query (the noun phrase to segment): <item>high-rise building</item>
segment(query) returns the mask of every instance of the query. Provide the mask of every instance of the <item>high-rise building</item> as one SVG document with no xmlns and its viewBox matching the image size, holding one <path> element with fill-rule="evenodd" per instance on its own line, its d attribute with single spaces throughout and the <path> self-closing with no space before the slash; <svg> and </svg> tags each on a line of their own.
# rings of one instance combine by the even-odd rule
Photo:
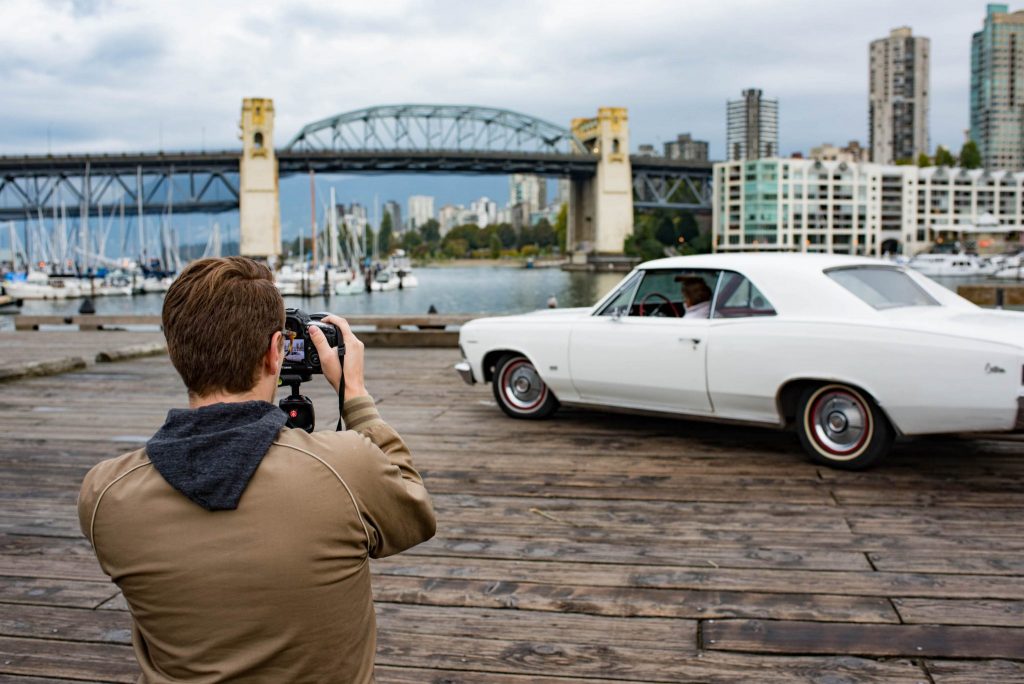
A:
<svg viewBox="0 0 1024 684">
<path fill-rule="evenodd" d="M 530 174 L 514 174 L 509 177 L 509 205 L 526 204 L 529 212 L 538 212 L 546 205 L 546 178 Z"/>
<path fill-rule="evenodd" d="M 1016 169 L 1024 168 L 1024 11 L 1009 12 L 1006 4 L 988 4 L 983 29 L 972 36 L 970 100 L 970 135 L 979 148 L 985 168 Z"/>
<path fill-rule="evenodd" d="M 727 155 L 729 160 L 742 160 L 777 157 L 779 153 L 778 148 L 778 100 L 763 98 L 761 89 L 748 89 L 743 91 L 741 100 L 727 102 Z"/>
<path fill-rule="evenodd" d="M 870 161 L 868 151 L 858 141 L 854 140 L 849 142 L 847 146 L 843 147 L 837 147 L 829 143 L 824 143 L 819 146 L 811 148 L 807 158 L 818 161 L 838 161 L 850 163 L 858 163 Z"/>
<path fill-rule="evenodd" d="M 469 208 L 470 212 L 476 216 L 476 223 L 480 228 L 496 223 L 498 207 L 496 202 L 484 196 L 471 203 Z"/>
<path fill-rule="evenodd" d="M 408 198 L 409 228 L 414 229 L 418 228 L 430 220 L 434 218 L 434 197 L 430 196 L 425 196 L 415 195 Z"/>
<path fill-rule="evenodd" d="M 920 154 L 929 152 L 928 114 L 929 110 L 929 62 L 930 42 L 928 38 L 913 36 L 909 26 L 891 29 L 889 37 L 871 41 L 869 51 L 869 143 L 873 162 L 891 164 L 899 160 L 913 160 Z"/>
<path fill-rule="evenodd" d="M 405 227 L 402 222 L 402 212 L 400 204 L 394 200 L 387 200 L 383 206 L 384 215 L 390 216 L 392 228 L 393 232 L 397 234 L 404 232 Z"/>
<path fill-rule="evenodd" d="M 682 133 L 677 135 L 677 140 L 664 143 L 664 155 L 667 159 L 690 161 L 708 161 L 708 141 L 694 140 L 689 133 Z"/>
</svg>

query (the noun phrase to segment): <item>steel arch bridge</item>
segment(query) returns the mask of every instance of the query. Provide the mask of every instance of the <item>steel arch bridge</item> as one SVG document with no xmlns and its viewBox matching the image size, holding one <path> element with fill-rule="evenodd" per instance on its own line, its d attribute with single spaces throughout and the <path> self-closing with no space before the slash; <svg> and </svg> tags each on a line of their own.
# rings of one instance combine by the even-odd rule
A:
<svg viewBox="0 0 1024 684">
<path fill-rule="evenodd" d="M 505 109 L 463 105 L 404 104 L 371 107 L 338 115 L 308 124 L 299 131 L 286 146 L 285 150 L 315 152 L 390 151 L 429 152 L 444 151 L 589 155 L 587 148 L 567 129 L 534 117 Z"/>
<path fill-rule="evenodd" d="M 403 104 L 370 107 L 329 117 L 306 125 L 276 155 L 280 176 L 316 172 L 388 173 L 393 172 L 495 174 L 527 173 L 583 179 L 594 177 L 600 158 L 568 129 L 528 115 L 500 108 L 459 105 Z M 64 216 L 109 216 L 126 208 L 134 214 L 215 213 L 237 209 L 240 201 L 240 151 L 205 152 L 0 156 L 0 220 L 36 220 L 60 208 Z M 633 206 L 644 209 L 659 208 L 710 211 L 711 165 L 705 162 L 683 162 L 632 155 Z"/>
</svg>

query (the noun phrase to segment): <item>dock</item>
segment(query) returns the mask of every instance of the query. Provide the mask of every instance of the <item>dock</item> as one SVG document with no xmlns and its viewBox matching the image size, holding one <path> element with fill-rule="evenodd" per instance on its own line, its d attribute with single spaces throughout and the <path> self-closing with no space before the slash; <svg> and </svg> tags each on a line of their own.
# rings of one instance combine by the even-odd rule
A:
<svg viewBox="0 0 1024 684">
<path fill-rule="evenodd" d="M 395 557 L 372 562 L 378 625 L 377 680 L 382 683 L 546 684 L 641 682 L 891 682 L 929 684 L 1024 682 L 1024 435 L 950 436 L 901 440 L 888 460 L 867 473 L 842 472 L 809 464 L 792 434 L 762 429 L 564 409 L 547 421 L 514 421 L 500 413 L 487 386 L 465 386 L 451 369 L 460 356 L 455 348 L 367 348 L 367 384 L 383 415 L 407 439 L 439 514 L 436 539 Z M 96 462 L 138 447 L 160 426 L 168 409 L 186 405 L 185 393 L 165 354 L 103 364 L 90 362 L 79 370 L 0 383 L 0 681 L 26 683 L 133 682 L 139 674 L 130 645 L 129 614 L 116 586 L 103 575 L 78 527 L 75 501 L 82 477 Z M 85 360 L 124 332 L 0 333 L 0 349 L 81 341 Z M 325 381 L 302 386 L 316 402 L 319 425 L 331 427 L 338 414 Z"/>
</svg>

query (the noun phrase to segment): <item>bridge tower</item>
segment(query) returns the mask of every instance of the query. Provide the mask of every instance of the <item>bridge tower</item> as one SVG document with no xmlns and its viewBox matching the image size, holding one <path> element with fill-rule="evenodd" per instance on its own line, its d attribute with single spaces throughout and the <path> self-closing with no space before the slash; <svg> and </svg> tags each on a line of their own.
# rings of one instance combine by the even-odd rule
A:
<svg viewBox="0 0 1024 684">
<path fill-rule="evenodd" d="M 626 108 L 601 107 L 596 118 L 577 118 L 572 121 L 572 132 L 592 153 L 600 155 L 596 175 L 587 177 L 572 177 L 570 187 L 567 245 L 574 263 L 585 263 L 589 254 L 617 255 L 623 252 L 625 238 L 633 233 L 633 189 L 629 147 L 628 115 Z"/>
<path fill-rule="evenodd" d="M 240 240 L 239 250 L 242 255 L 262 259 L 279 256 L 281 249 L 278 169 L 273 143 L 274 108 L 272 99 L 258 98 L 244 98 L 240 126 L 243 145 L 239 176 Z"/>
</svg>

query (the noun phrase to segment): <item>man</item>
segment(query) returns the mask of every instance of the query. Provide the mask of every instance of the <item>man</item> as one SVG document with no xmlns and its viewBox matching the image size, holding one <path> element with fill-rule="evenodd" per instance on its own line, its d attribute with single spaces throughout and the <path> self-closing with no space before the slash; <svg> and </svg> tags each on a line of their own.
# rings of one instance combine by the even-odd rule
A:
<svg viewBox="0 0 1024 684">
<path fill-rule="evenodd" d="M 709 318 L 712 292 L 704 279 L 698 276 L 680 276 L 675 279 L 682 282 L 682 293 L 684 301 L 684 317 L 693 319 L 700 318 Z"/>
<path fill-rule="evenodd" d="M 79 519 L 103 569 L 121 589 L 133 615 L 133 644 L 144 682 L 371 682 L 376 639 L 368 559 L 392 555 L 431 538 L 436 528 L 431 502 L 402 439 L 378 414 L 363 380 L 364 349 L 345 320 L 332 315 L 323 320 L 339 327 L 345 346 L 343 415 L 349 431 L 311 433 L 284 427 L 285 415 L 273 402 L 283 357 L 284 306 L 268 268 L 253 261 L 234 257 L 196 261 L 185 269 L 166 294 L 162 317 L 170 358 L 188 389 L 189 409 L 171 409 L 165 423 L 144 448 L 96 465 L 85 478 L 79 501 Z M 310 328 L 326 379 L 337 391 L 342 377 L 340 360 L 319 330 Z"/>
</svg>

